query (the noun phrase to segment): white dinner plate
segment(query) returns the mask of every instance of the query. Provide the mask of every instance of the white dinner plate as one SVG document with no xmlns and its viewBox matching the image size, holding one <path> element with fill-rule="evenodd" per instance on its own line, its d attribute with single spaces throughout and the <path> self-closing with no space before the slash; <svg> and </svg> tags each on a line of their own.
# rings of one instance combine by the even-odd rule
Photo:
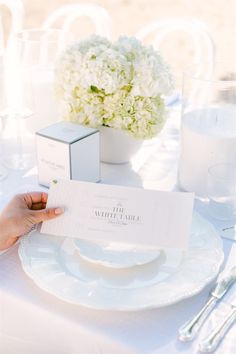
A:
<svg viewBox="0 0 236 354">
<path fill-rule="evenodd" d="M 127 246 L 126 244 L 110 243 L 106 242 L 100 243 L 79 239 L 74 239 L 73 241 L 75 246 L 80 254 L 81 258 L 91 263 L 91 262 L 95 264 L 118 269 L 126 268 L 145 264 L 150 262 L 157 258 L 161 254 L 160 250 L 154 249 L 147 249 L 139 248 L 132 246 Z"/>
<path fill-rule="evenodd" d="M 189 247 L 188 251 L 170 250 L 162 250 L 158 258 L 147 264 L 124 269 L 114 269 L 91 263 L 83 259 L 74 245 L 73 239 L 44 235 L 40 234 L 37 230 L 22 239 L 19 249 L 19 253 L 23 268 L 28 275 L 39 287 L 65 301 L 96 309 L 113 310 L 125 310 L 130 311 L 160 307 L 175 303 L 183 299 L 194 295 L 202 290 L 204 286 L 216 277 L 223 259 L 222 242 L 215 229 L 210 223 L 195 213 L 193 219 Z"/>
</svg>

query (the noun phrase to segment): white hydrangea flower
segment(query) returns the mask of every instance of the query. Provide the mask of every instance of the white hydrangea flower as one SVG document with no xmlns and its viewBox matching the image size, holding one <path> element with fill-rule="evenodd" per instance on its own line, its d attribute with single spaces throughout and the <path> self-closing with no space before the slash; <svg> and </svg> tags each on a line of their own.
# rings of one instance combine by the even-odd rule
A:
<svg viewBox="0 0 236 354">
<path fill-rule="evenodd" d="M 124 130 L 139 139 L 153 138 L 162 128 L 166 118 L 166 109 L 164 104 L 163 95 L 169 94 L 173 87 L 173 80 L 169 68 L 160 55 L 151 46 L 146 47 L 134 37 L 121 37 L 113 44 L 105 38 L 94 35 L 87 39 L 73 44 L 64 51 L 58 60 L 55 71 L 57 95 L 62 104 L 65 119 L 94 127 L 98 127 L 102 125 Z"/>
</svg>

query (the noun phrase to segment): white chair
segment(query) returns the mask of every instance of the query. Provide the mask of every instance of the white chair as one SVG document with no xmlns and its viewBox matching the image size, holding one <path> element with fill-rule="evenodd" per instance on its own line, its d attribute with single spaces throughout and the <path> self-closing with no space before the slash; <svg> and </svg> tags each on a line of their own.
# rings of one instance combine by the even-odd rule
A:
<svg viewBox="0 0 236 354">
<path fill-rule="evenodd" d="M 22 29 L 24 16 L 24 9 L 23 2 L 20 0 L 0 0 L 0 5 L 3 5 L 7 7 L 10 12 L 11 16 L 11 26 L 8 38 L 6 38 L 6 34 L 3 33 L 2 22 L 0 22 L 0 55 L 3 55 L 4 52 L 7 46 L 8 48 L 11 44 L 12 39 L 17 32 Z M 6 45 L 5 47 L 5 43 L 7 43 Z"/>
<path fill-rule="evenodd" d="M 164 40 L 166 36 L 172 32 L 179 31 L 185 32 L 186 34 L 190 36 L 190 41 L 193 46 L 194 50 L 194 54 L 193 63 L 199 63 L 199 70 L 204 70 L 204 74 L 209 76 L 211 75 L 215 59 L 215 44 L 213 39 L 206 25 L 198 20 L 186 18 L 171 18 L 167 19 L 153 22 L 145 26 L 138 31 L 136 35 L 140 40 L 144 42 L 152 35 L 152 43 L 155 49 L 159 49 Z"/>
<path fill-rule="evenodd" d="M 95 26 L 95 33 L 102 36 L 109 38 L 111 37 L 111 29 L 112 23 L 111 18 L 109 14 L 103 7 L 93 4 L 79 3 L 81 4 L 70 4 L 62 6 L 57 9 L 49 15 L 42 25 L 42 28 L 47 29 L 55 26 L 56 22 L 62 21 L 61 28 L 66 31 L 69 31 L 71 27 L 75 20 L 79 17 L 88 17 Z"/>
</svg>

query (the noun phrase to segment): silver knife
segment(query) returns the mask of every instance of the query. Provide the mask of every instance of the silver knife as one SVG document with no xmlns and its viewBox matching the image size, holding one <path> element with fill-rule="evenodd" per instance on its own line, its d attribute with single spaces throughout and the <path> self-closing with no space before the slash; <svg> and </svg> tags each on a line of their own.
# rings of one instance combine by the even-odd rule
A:
<svg viewBox="0 0 236 354">
<path fill-rule="evenodd" d="M 235 304 L 231 304 L 231 309 L 227 314 L 224 320 L 217 325 L 210 333 L 210 334 L 205 337 L 199 344 L 199 350 L 202 352 L 213 352 L 218 346 L 221 341 L 224 337 L 231 326 L 236 319 L 236 306 Z"/>
<path fill-rule="evenodd" d="M 236 280 L 236 266 L 230 269 L 230 272 L 224 275 L 221 273 L 218 278 L 215 288 L 211 291 L 210 295 L 211 295 L 207 302 L 203 307 L 193 318 L 188 321 L 182 326 L 180 327 L 179 332 L 179 339 L 182 341 L 190 341 L 194 339 L 199 331 L 204 322 L 215 306 L 218 301 L 220 301 L 226 293 Z"/>
</svg>

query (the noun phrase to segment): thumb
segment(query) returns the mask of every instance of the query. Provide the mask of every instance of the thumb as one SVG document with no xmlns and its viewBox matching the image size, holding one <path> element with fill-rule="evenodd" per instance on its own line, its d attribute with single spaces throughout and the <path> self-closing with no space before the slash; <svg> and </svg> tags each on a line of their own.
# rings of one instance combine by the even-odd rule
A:
<svg viewBox="0 0 236 354">
<path fill-rule="evenodd" d="M 37 223 L 48 220 L 52 219 L 64 213 L 64 209 L 59 207 L 60 208 L 49 208 L 36 211 L 34 211 L 34 215 L 33 213 L 35 223 Z"/>
</svg>

